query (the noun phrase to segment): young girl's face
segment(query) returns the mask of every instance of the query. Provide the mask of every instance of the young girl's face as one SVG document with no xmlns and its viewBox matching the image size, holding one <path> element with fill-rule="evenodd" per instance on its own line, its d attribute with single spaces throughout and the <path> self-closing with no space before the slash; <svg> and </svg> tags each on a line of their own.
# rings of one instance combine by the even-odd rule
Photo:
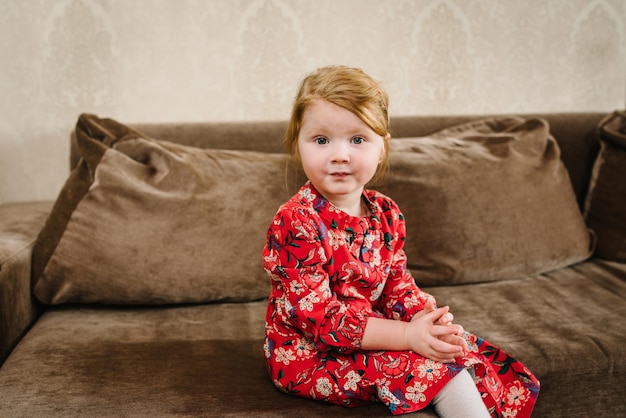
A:
<svg viewBox="0 0 626 418">
<path fill-rule="evenodd" d="M 372 179 L 383 156 L 384 140 L 356 115 L 348 110 L 324 100 L 319 99 L 312 102 L 303 113 L 297 145 L 304 172 L 315 188 L 327 199 L 337 207 L 349 212 L 360 206 L 362 192 L 365 185 Z"/>
</svg>

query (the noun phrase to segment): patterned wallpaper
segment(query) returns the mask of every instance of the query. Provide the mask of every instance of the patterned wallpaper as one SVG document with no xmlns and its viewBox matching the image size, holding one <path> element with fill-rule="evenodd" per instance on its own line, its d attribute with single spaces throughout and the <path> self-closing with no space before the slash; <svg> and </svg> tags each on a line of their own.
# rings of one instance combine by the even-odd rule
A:
<svg viewBox="0 0 626 418">
<path fill-rule="evenodd" d="M 0 0 L 0 23 L 3 34 L 0 40 L 0 202 L 36 199 L 54 199 L 68 174 L 68 135 L 80 112 L 91 112 L 128 122 L 286 119 L 297 84 L 306 73 L 325 64 L 344 64 L 361 67 L 385 84 L 390 93 L 392 115 L 562 111 L 609 111 L 626 106 L 626 2 L 622 0 L 137 0 Z"/>
</svg>

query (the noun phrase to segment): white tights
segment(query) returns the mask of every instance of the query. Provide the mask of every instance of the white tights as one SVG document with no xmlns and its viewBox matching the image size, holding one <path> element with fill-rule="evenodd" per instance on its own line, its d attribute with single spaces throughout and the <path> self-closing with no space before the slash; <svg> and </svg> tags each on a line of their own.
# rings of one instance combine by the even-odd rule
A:
<svg viewBox="0 0 626 418">
<path fill-rule="evenodd" d="M 490 418 L 491 416 L 483 402 L 471 375 L 467 370 L 463 370 L 442 388 L 440 392 L 433 399 L 432 404 L 439 417 L 444 418 Z"/>
</svg>

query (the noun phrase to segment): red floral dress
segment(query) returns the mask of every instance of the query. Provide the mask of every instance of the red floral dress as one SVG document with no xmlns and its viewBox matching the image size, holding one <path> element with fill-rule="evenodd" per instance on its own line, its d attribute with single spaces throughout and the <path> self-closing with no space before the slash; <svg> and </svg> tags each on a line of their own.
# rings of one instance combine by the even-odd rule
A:
<svg viewBox="0 0 626 418">
<path fill-rule="evenodd" d="M 421 309 L 430 296 L 418 288 L 407 269 L 404 250 L 405 228 L 404 219 L 396 204 L 389 198 L 375 191 L 365 191 L 362 196 L 371 213 L 368 217 L 353 217 L 334 207 L 307 182 L 276 214 L 269 229 L 263 255 L 264 266 L 271 278 L 272 287 L 266 317 L 265 357 L 269 373 L 275 385 L 286 393 L 352 407 L 380 400 L 395 414 L 412 412 L 426 407 L 445 384 L 463 369 L 470 371 L 486 405 L 493 417 L 529 417 L 538 395 L 539 382 L 525 366 L 497 347 L 474 335 L 466 333 L 470 354 L 450 364 L 436 362 L 411 351 L 362 351 L 360 345 L 368 317 L 373 316 L 408 321 Z"/>
</svg>

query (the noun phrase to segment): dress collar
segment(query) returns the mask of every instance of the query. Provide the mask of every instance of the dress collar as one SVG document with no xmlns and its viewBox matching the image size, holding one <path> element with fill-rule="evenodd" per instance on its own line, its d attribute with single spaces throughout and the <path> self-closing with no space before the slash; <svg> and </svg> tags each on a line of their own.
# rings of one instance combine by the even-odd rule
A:
<svg viewBox="0 0 626 418">
<path fill-rule="evenodd" d="M 361 198 L 369 210 L 370 214 L 364 217 L 353 216 L 336 207 L 322 195 L 317 190 L 309 180 L 302 187 L 298 193 L 299 198 L 303 203 L 308 202 L 319 215 L 331 225 L 335 225 L 343 229 L 352 225 L 359 224 L 365 219 L 379 219 L 381 209 L 374 197 L 377 192 L 364 189 Z"/>
</svg>

